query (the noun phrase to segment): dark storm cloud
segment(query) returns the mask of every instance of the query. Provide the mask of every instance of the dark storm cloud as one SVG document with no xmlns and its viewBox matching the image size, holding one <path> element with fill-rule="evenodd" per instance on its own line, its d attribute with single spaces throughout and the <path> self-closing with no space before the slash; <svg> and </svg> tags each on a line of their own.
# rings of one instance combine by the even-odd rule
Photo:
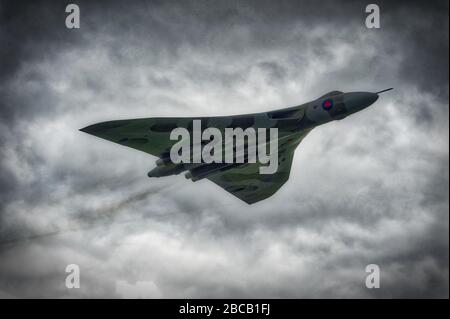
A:
<svg viewBox="0 0 450 319">
<path fill-rule="evenodd" d="M 37 2 L 29 3 L 21 2 L 5 1 L 0 4 L 1 23 L 0 36 L 3 48 L 1 52 L 2 70 L 0 75 L 2 94 L 1 108 L 2 120 L 6 123 L 11 122 L 14 116 L 27 116 L 29 111 L 33 114 L 46 113 L 46 109 L 34 109 L 32 103 L 17 105 L 18 101 L 12 92 L 6 89 L 19 68 L 25 64 L 40 59 L 51 56 L 56 50 L 67 49 L 79 43 L 79 33 L 70 32 L 66 29 L 58 27 L 65 21 L 65 3 Z M 40 74 L 30 72 L 26 75 L 26 80 L 39 83 L 41 81 Z"/>
<path fill-rule="evenodd" d="M 38 297 L 140 297 L 448 297 L 448 2 L 380 1 L 382 29 L 370 31 L 364 27 L 365 1 L 239 1 L 135 2 L 117 1 L 108 4 L 79 1 L 81 12 L 81 30 L 66 30 L 64 4 L 55 2 L 1 2 L 0 37 L 6 49 L 1 51 L 0 186 L 1 196 L 0 296 Z M 305 102 L 331 90 L 376 90 L 392 86 L 396 88 L 371 108 L 352 117 L 314 130 L 296 153 L 290 180 L 273 198 L 249 207 L 206 180 L 192 184 L 180 177 L 149 181 L 145 174 L 153 165 L 153 157 L 84 135 L 77 129 L 98 121 L 132 117 L 214 115 L 256 112 Z M 80 264 L 84 278 L 80 292 L 71 292 L 64 288 L 64 267 L 71 262 Z M 382 267 L 382 290 L 369 290 L 364 287 L 365 265 L 375 262 Z"/>
</svg>

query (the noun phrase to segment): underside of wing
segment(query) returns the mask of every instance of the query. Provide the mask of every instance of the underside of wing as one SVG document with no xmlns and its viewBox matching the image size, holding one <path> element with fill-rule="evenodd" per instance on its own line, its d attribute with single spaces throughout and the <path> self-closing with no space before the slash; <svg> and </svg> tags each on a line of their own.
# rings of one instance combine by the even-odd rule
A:
<svg viewBox="0 0 450 319">
<path fill-rule="evenodd" d="M 129 147 L 160 157 L 167 156 L 171 147 L 178 141 L 170 139 L 170 134 L 174 128 L 185 128 L 192 134 L 194 120 L 200 120 L 202 130 L 211 127 L 218 128 L 223 134 L 224 128 L 240 128 L 244 129 L 251 127 L 257 128 L 280 127 L 280 137 L 296 130 L 297 124 L 302 115 L 303 109 L 293 107 L 273 112 L 248 114 L 233 116 L 205 117 L 189 118 L 191 117 L 177 118 L 150 118 L 110 121 L 94 124 L 81 129 L 83 132 Z M 290 118 L 296 114 L 297 118 Z"/>
<path fill-rule="evenodd" d="M 300 133 L 293 134 L 285 139 L 279 141 L 278 164 L 278 169 L 276 173 L 272 174 L 260 174 L 259 170 L 261 163 L 248 163 L 214 175 L 207 178 L 208 179 L 248 204 L 252 204 L 267 198 L 276 193 L 289 178 L 293 158 L 296 147 L 309 132 L 308 130 Z"/>
<path fill-rule="evenodd" d="M 170 133 L 173 128 L 177 127 L 176 125 L 180 119 L 172 118 L 165 118 L 161 119 L 155 118 L 149 118 L 147 119 L 141 119 L 123 120 L 111 121 L 99 123 L 85 127 L 81 131 L 122 145 L 137 149 L 142 151 L 159 157 L 171 147 L 176 141 L 170 141 Z"/>
<path fill-rule="evenodd" d="M 178 141 L 170 139 L 170 134 L 173 129 L 178 128 L 185 128 L 192 133 L 193 125 L 193 120 L 200 120 L 203 129 L 207 127 L 215 127 L 219 128 L 232 127 L 240 127 L 244 128 L 254 126 L 259 114 L 253 115 L 231 116 L 203 118 L 151 118 L 124 120 L 111 121 L 94 124 L 81 129 L 81 131 L 119 144 L 140 150 L 158 157 L 164 156 L 170 152 L 170 148 Z"/>
</svg>

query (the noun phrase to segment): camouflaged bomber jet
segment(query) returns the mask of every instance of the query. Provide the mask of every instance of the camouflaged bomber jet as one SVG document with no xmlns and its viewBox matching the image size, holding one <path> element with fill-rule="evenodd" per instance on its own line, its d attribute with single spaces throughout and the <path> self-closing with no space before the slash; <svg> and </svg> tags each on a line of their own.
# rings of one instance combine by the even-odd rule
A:
<svg viewBox="0 0 450 319">
<path fill-rule="evenodd" d="M 378 98 L 378 94 L 393 89 L 391 88 L 376 93 L 364 92 L 353 92 L 345 93 L 338 91 L 332 91 L 311 102 L 296 106 L 268 112 L 231 116 L 188 118 L 152 118 L 121 120 L 104 122 L 85 127 L 80 131 L 151 154 L 159 158 L 156 162 L 156 167 L 148 173 L 148 177 L 159 177 L 172 175 L 187 171 L 186 178 L 196 181 L 206 178 L 247 203 L 252 204 L 272 196 L 288 180 L 295 149 L 311 130 L 315 127 L 334 120 L 340 120 L 373 104 Z M 177 141 L 169 139 L 172 130 L 178 127 L 183 127 L 192 132 L 193 120 L 200 120 L 202 128 L 213 127 L 217 128 L 223 133 L 225 128 L 265 128 L 278 128 L 278 170 L 274 174 L 266 175 L 258 173 L 261 163 L 186 163 L 174 164 L 170 158 L 170 149 Z"/>
</svg>

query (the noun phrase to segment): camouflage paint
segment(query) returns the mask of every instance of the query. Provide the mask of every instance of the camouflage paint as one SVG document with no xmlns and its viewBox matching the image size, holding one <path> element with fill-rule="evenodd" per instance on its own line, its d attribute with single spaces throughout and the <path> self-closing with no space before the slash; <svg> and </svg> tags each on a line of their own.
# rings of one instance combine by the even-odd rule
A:
<svg viewBox="0 0 450 319">
<path fill-rule="evenodd" d="M 378 93 L 362 92 L 355 92 L 345 93 L 338 91 L 332 91 L 311 102 L 296 106 L 268 112 L 231 116 L 184 118 L 149 118 L 113 121 L 98 123 L 81 129 L 83 132 L 151 154 L 159 158 L 156 167 L 148 173 L 148 177 L 158 177 L 172 175 L 187 171 L 186 177 L 194 181 L 206 178 L 247 203 L 251 204 L 269 197 L 279 190 L 282 185 L 288 180 L 295 149 L 306 136 L 314 127 L 336 120 L 342 119 L 369 106 L 378 99 Z M 193 120 L 200 120 L 203 129 L 210 127 L 219 129 L 223 137 L 225 128 L 260 128 L 278 128 L 278 169 L 276 173 L 269 175 L 259 174 L 260 163 L 187 163 L 175 164 L 170 161 L 169 153 L 171 148 L 176 141 L 170 139 L 170 132 L 177 127 L 183 127 L 192 133 L 193 125 Z"/>
</svg>

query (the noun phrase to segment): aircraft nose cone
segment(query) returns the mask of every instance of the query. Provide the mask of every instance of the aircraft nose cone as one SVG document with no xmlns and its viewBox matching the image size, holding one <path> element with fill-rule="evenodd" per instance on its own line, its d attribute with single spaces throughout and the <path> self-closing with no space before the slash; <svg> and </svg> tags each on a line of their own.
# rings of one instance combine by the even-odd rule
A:
<svg viewBox="0 0 450 319">
<path fill-rule="evenodd" d="M 359 111 L 369 106 L 375 102 L 378 98 L 378 94 L 369 92 L 351 92 L 353 93 L 348 93 L 346 94 L 344 103 L 349 113 L 354 113 Z"/>
</svg>

